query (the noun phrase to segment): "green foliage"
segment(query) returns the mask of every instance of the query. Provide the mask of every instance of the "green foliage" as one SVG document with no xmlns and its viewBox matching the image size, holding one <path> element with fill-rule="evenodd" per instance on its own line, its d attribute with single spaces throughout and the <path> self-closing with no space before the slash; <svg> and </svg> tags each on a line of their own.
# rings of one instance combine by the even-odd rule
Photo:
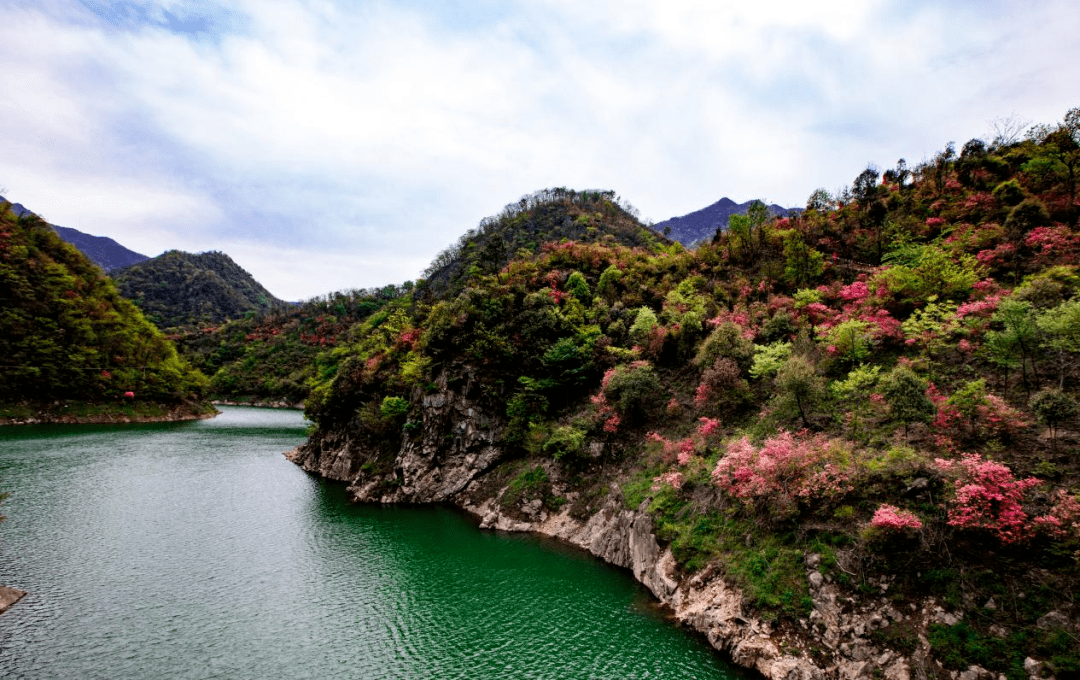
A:
<svg viewBox="0 0 1080 680">
<path fill-rule="evenodd" d="M 1058 388 L 1045 388 L 1035 394 L 1030 401 L 1030 406 L 1040 421 L 1049 427 L 1056 441 L 1056 427 L 1061 423 L 1074 419 L 1080 411 L 1077 401 L 1073 396 Z"/>
<path fill-rule="evenodd" d="M 784 276 L 787 281 L 795 285 L 805 285 L 812 282 L 822 275 L 824 268 L 824 256 L 818 251 L 808 246 L 803 239 L 801 234 L 795 230 L 790 230 L 784 240 Z"/>
<path fill-rule="evenodd" d="M 543 452 L 551 454 L 558 461 L 577 458 L 583 455 L 586 432 L 571 425 L 557 427 L 553 430 L 547 440 L 543 445 Z"/>
<path fill-rule="evenodd" d="M 954 258 L 939 247 L 929 244 L 908 244 L 894 250 L 885 256 L 883 260 L 893 265 L 877 276 L 877 281 L 884 283 L 893 294 L 905 301 L 920 304 L 937 299 L 957 300 L 968 294 L 972 287 L 980 277 L 980 267 L 974 256 L 962 254 Z"/>
<path fill-rule="evenodd" d="M 889 406 L 893 418 L 905 425 L 916 422 L 929 422 L 934 416 L 936 412 L 935 406 L 926 395 L 927 382 L 918 377 L 908 366 L 898 366 L 882 379 L 881 392 Z"/>
<path fill-rule="evenodd" d="M 587 301 L 591 299 L 591 292 L 584 276 L 580 272 L 574 271 L 568 278 L 566 285 L 566 289 L 577 299 L 583 301 Z"/>
<path fill-rule="evenodd" d="M 754 353 L 753 362 L 749 372 L 750 376 L 755 379 L 760 380 L 764 378 L 773 377 L 790 357 L 792 345 L 790 342 L 775 342 L 765 346 L 754 345 Z"/>
<path fill-rule="evenodd" d="M 823 298 L 821 292 L 815 289 L 799 289 L 794 296 L 794 308 L 801 309 L 811 304 L 820 303 Z"/>
<path fill-rule="evenodd" d="M 549 479 L 546 470 L 541 466 L 537 465 L 530 467 L 524 467 L 509 483 L 501 499 L 502 504 L 508 507 L 521 501 L 542 498 L 546 492 Z"/>
<path fill-rule="evenodd" d="M 0 401 L 45 401 L 55 399 L 91 401 L 122 400 L 128 391 L 138 400 L 173 401 L 198 398 L 208 385 L 205 377 L 179 358 L 173 345 L 127 300 L 123 299 L 102 272 L 73 247 L 63 242 L 48 224 L 31 213 L 18 218 L 10 211 L 10 204 L 0 203 L 0 330 L 0 353 L 6 366 L 0 386 Z"/>
<path fill-rule="evenodd" d="M 648 338 L 653 329 L 657 327 L 658 323 L 655 313 L 649 307 L 642 307 L 637 310 L 634 322 L 629 331 L 631 340 L 640 345 L 647 343 Z"/>
<path fill-rule="evenodd" d="M 1003 204 L 1009 207 L 1015 206 L 1024 200 L 1025 196 L 1024 190 L 1016 179 L 1011 179 L 1002 182 L 996 186 L 992 193 L 995 198 Z"/>
<path fill-rule="evenodd" d="M 813 363 L 805 357 L 798 355 L 791 355 L 778 371 L 775 382 L 776 392 L 776 405 L 782 414 L 798 415 L 804 428 L 809 425 L 809 416 L 824 404 L 827 397 L 824 381 L 818 373 Z"/>
<path fill-rule="evenodd" d="M 636 362 L 635 364 L 620 366 L 611 373 L 604 391 L 607 400 L 621 416 L 629 420 L 643 420 L 649 417 L 659 405 L 664 391 L 659 379 L 651 365 L 644 362 Z"/>
<path fill-rule="evenodd" d="M 136 302 L 140 309 L 161 328 L 203 324 L 218 324 L 230 319 L 242 318 L 248 313 L 264 313 L 274 310 L 284 310 L 287 304 L 275 297 L 223 252 L 211 252 L 192 254 L 173 250 L 151 259 L 111 272 L 120 294 Z"/>
<path fill-rule="evenodd" d="M 755 350 L 753 342 L 745 337 L 743 328 L 733 322 L 724 322 L 715 328 L 706 339 L 694 360 L 695 364 L 702 367 L 712 366 L 720 358 L 732 359 L 742 370 L 746 370 L 750 366 Z"/>
<path fill-rule="evenodd" d="M 387 396 L 382 401 L 380 405 L 380 413 L 383 419 L 389 421 L 402 421 L 408 413 L 410 406 L 409 401 L 401 397 L 391 396 Z"/>
<path fill-rule="evenodd" d="M 624 273 L 614 265 L 609 265 L 602 273 L 599 279 L 596 291 L 606 299 L 611 300 L 616 296 L 618 283 Z"/>
<path fill-rule="evenodd" d="M 867 322 L 855 319 L 850 319 L 830 328 L 825 338 L 826 344 L 834 348 L 838 358 L 850 365 L 855 365 L 866 359 L 870 352 L 870 337 L 871 325 Z"/>
</svg>

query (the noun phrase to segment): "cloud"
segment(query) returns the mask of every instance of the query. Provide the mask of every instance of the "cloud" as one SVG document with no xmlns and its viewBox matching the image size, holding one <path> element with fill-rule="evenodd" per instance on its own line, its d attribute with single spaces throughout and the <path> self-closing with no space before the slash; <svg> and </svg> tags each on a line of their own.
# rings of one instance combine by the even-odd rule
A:
<svg viewBox="0 0 1080 680">
<path fill-rule="evenodd" d="M 246 249 L 252 270 L 281 272 L 280 264 L 302 257 L 353 260 L 356 266 L 315 266 L 274 293 L 293 299 L 348 286 L 377 285 L 416 277 L 430 258 L 472 225 L 519 196 L 542 187 L 613 188 L 657 221 L 699 208 L 725 195 L 799 205 L 816 186 L 834 188 L 851 180 L 869 161 L 887 167 L 901 156 L 915 163 L 945 145 L 987 132 L 986 120 L 1012 112 L 1035 121 L 1054 121 L 1076 102 L 1070 85 L 1080 79 L 1076 25 L 1080 10 L 1060 0 L 1025 5 L 910 2 L 751 3 L 735 7 L 695 0 L 584 3 L 567 0 L 523 0 L 517 3 L 341 2 L 286 0 L 71 2 L 48 0 L 0 9 L 0 20 L 12 28 L 0 50 L 5 67 L 0 80 L 19 95 L 0 102 L 0 179 L 12 196 L 63 224 L 154 249 Z"/>
</svg>

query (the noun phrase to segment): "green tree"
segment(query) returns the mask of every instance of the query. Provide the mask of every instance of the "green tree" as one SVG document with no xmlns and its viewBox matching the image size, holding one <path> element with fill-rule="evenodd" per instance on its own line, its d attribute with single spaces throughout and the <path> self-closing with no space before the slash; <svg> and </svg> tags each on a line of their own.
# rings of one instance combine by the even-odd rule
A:
<svg viewBox="0 0 1080 680">
<path fill-rule="evenodd" d="M 934 405 L 926 395 L 927 383 L 916 375 L 911 369 L 905 366 L 898 366 L 885 376 L 881 383 L 882 394 L 889 406 L 893 418 L 905 425 L 905 439 L 908 435 L 908 424 L 915 422 L 928 422 L 934 417 L 936 410 Z"/>
<path fill-rule="evenodd" d="M 1039 332 L 1034 308 L 1029 302 L 1005 298 L 999 305 L 992 317 L 992 322 L 1000 326 L 1002 330 L 992 330 L 987 332 L 985 345 L 993 363 L 1007 368 L 1017 362 L 1021 369 L 1025 390 L 1030 397 L 1032 381 L 1037 380 L 1036 354 L 1039 344 Z M 1027 367 L 1030 363 L 1031 367 L 1030 377 Z"/>
<path fill-rule="evenodd" d="M 1042 339 L 1045 347 L 1058 365 L 1059 376 L 1058 387 L 1063 388 L 1067 369 L 1077 363 L 1077 356 L 1080 352 L 1080 300 L 1074 298 L 1038 314 L 1034 322 L 1042 335 Z"/>
<path fill-rule="evenodd" d="M 591 297 L 591 292 L 584 276 L 581 272 L 575 271 L 567 278 L 566 289 L 577 299 L 583 301 L 588 301 Z"/>
<path fill-rule="evenodd" d="M 634 364 L 621 366 L 615 369 L 608 380 L 604 392 L 605 397 L 620 415 L 629 420 L 645 420 L 661 401 L 664 391 L 659 379 L 651 365 L 643 362 L 635 362 Z"/>
<path fill-rule="evenodd" d="M 653 329 L 657 327 L 658 323 L 656 315 L 650 308 L 643 306 L 638 310 L 633 324 L 630 329 L 629 333 L 632 341 L 638 345 L 642 345 L 646 344 L 649 336 Z"/>
<path fill-rule="evenodd" d="M 798 414 L 803 427 L 809 427 L 809 417 L 824 401 L 827 396 L 824 380 L 819 376 L 813 363 L 804 356 L 792 354 L 778 371 L 775 382 L 777 393 L 777 405 L 785 410 Z"/>
<path fill-rule="evenodd" d="M 1030 399 L 1029 405 L 1040 421 L 1048 427 L 1051 433 L 1052 448 L 1056 449 L 1057 426 L 1061 423 L 1075 418 L 1080 411 L 1076 399 L 1059 388 L 1050 387 L 1039 391 Z"/>
</svg>

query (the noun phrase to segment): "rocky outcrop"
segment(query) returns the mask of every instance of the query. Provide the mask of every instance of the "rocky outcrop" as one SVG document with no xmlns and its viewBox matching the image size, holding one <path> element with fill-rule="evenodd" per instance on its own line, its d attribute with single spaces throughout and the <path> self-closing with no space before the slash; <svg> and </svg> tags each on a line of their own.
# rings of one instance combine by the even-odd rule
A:
<svg viewBox="0 0 1080 680">
<path fill-rule="evenodd" d="M 12 606 L 28 594 L 24 591 L 4 586 L 0 586 L 0 614 L 4 613 Z"/>
</svg>

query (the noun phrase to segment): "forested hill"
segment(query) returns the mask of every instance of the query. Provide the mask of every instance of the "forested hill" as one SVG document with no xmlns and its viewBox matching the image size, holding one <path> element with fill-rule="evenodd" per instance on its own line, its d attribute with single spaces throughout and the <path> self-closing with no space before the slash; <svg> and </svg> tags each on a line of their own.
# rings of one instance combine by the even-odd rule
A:
<svg viewBox="0 0 1080 680">
<path fill-rule="evenodd" d="M 777 218 L 756 210 L 694 250 L 646 239 L 629 246 L 597 223 L 613 218 L 638 235 L 632 216 L 593 197 L 545 195 L 482 225 L 432 266 L 419 294 L 392 300 L 320 357 L 305 411 L 318 427 L 299 457 L 345 480 L 366 500 L 447 500 L 492 511 L 490 522 L 534 522 L 564 511 L 583 521 L 604 507 L 647 508 L 656 534 L 678 564 L 676 577 L 691 588 L 721 576 L 741 589 L 743 613 L 770 621 L 771 645 L 842 677 L 954 677 L 974 664 L 990 671 L 965 674 L 1024 680 L 1039 662 L 1041 677 L 1080 678 L 1080 454 L 1080 201 L 1080 108 L 1057 123 L 1032 128 L 1025 138 L 1006 136 L 952 145 L 915 167 L 867 168 L 839 195 L 815 190 L 801 214 Z M 537 242 L 522 246 L 513 225 L 528 228 Z M 528 225 L 579 227 L 573 235 Z"/>
<path fill-rule="evenodd" d="M 649 246 L 670 241 L 653 233 L 639 221 L 636 209 L 622 202 L 613 191 L 578 191 L 562 188 L 555 188 L 538 191 L 506 206 L 499 215 L 483 219 L 478 227 L 465 232 L 457 242 L 438 255 L 426 271 L 419 290 L 421 294 L 445 297 L 459 292 L 467 279 L 478 275 L 498 272 L 513 259 L 527 257 L 537 253 L 541 245 L 564 241 L 632 246 Z"/>
<path fill-rule="evenodd" d="M 78 400 L 98 402 L 129 399 L 174 402 L 198 398 L 205 386 L 205 378 L 179 359 L 173 345 L 127 300 L 121 297 L 103 272 L 70 244 L 65 243 L 47 223 L 31 212 L 16 215 L 6 201 L 0 204 L 0 365 L 0 403 L 41 403 L 54 400 Z"/>
<path fill-rule="evenodd" d="M 129 249 L 110 238 L 88 234 L 72 228 L 52 225 L 60 237 L 65 241 L 73 245 L 93 262 L 101 267 L 106 272 L 147 260 L 148 257 Z M 10 208 L 14 215 L 20 217 L 32 212 L 18 203 L 13 203 Z M 4 198 L 0 195 L 0 203 L 6 202 Z"/>
<path fill-rule="evenodd" d="M 352 329 L 362 327 L 361 322 L 375 314 L 386 304 L 408 294 L 412 289 L 412 283 L 401 286 L 387 286 L 377 289 L 342 291 L 260 314 L 234 320 L 217 327 L 190 329 L 175 336 L 176 343 L 184 357 L 211 379 L 211 396 L 218 399 L 245 402 L 299 404 L 307 395 L 309 382 L 317 377 L 317 358 L 319 354 L 349 339 Z"/>
<path fill-rule="evenodd" d="M 134 301 L 148 318 L 161 328 L 215 324 L 241 317 L 250 312 L 259 313 L 285 309 L 288 304 L 276 298 L 225 253 L 209 252 L 193 254 L 172 250 L 152 259 L 112 272 L 112 277 L 122 295 Z"/>
<path fill-rule="evenodd" d="M 737 203 L 729 198 L 725 197 L 708 206 L 679 217 L 675 217 L 652 225 L 653 229 L 686 246 L 691 247 L 713 238 L 718 229 L 724 229 L 733 215 L 745 215 L 753 205 L 762 201 L 753 200 Z M 765 206 L 770 215 L 776 217 L 783 216 L 791 212 L 799 212 L 802 208 L 786 209 L 776 203 Z"/>
</svg>

